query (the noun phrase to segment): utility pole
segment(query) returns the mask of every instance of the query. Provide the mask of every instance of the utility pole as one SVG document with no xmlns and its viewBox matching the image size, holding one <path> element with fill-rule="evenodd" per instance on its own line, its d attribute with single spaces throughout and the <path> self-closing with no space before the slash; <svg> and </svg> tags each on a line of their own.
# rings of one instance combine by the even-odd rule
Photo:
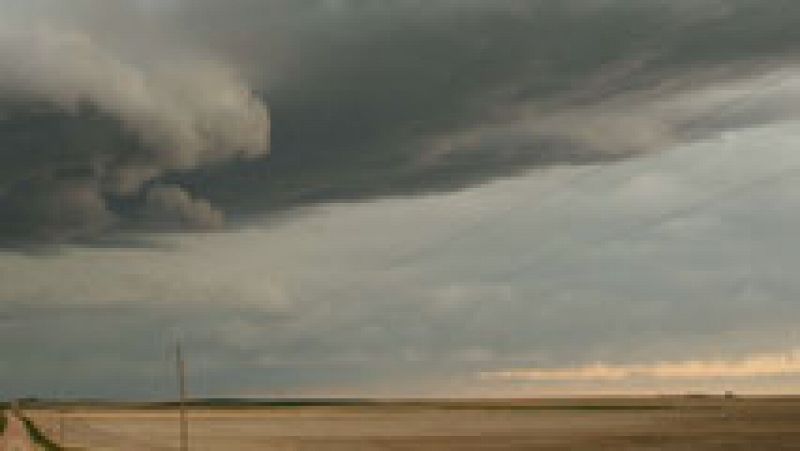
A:
<svg viewBox="0 0 800 451">
<path fill-rule="evenodd" d="M 63 405 L 59 410 L 59 443 L 63 445 L 65 442 L 65 411 L 66 409 Z"/>
<path fill-rule="evenodd" d="M 176 345 L 176 367 L 178 380 L 180 427 L 180 451 L 188 451 L 188 422 L 186 412 L 186 396 L 185 373 L 185 364 L 182 353 L 181 345 L 179 341 Z"/>
</svg>

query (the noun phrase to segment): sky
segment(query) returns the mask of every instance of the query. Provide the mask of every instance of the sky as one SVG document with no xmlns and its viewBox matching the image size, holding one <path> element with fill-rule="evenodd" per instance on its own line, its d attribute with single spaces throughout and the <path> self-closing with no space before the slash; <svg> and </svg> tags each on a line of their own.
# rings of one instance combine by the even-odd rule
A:
<svg viewBox="0 0 800 451">
<path fill-rule="evenodd" d="M 797 284 L 797 245 L 800 125 L 799 5 L 789 0 L 625 0 L 365 1 L 352 0 L 108 1 L 0 0 L 0 343 L 0 396 L 160 399 L 174 394 L 174 342 L 182 341 L 189 363 L 189 389 L 194 396 L 502 396 L 714 392 L 787 393 L 800 389 Z"/>
</svg>

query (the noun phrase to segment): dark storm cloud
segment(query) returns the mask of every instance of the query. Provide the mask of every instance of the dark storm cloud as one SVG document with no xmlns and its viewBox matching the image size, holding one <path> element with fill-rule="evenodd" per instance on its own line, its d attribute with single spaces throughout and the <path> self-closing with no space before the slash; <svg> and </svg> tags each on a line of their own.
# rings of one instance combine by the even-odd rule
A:
<svg viewBox="0 0 800 451">
<path fill-rule="evenodd" d="M 212 2 L 189 2 L 191 17 L 214 17 L 187 29 L 206 39 L 244 66 L 263 84 L 273 112 L 274 150 L 271 160 L 203 174 L 187 181 L 196 189 L 232 210 L 245 213 L 331 199 L 349 199 L 386 194 L 405 194 L 434 189 L 450 189 L 546 164 L 603 162 L 663 144 L 661 135 L 637 139 L 636 134 L 673 134 L 659 128 L 699 127 L 697 114 L 688 114 L 664 125 L 670 118 L 653 117 L 651 123 L 631 121 L 621 113 L 648 114 L 635 108 L 675 93 L 756 72 L 735 63 L 762 61 L 765 71 L 800 42 L 788 17 L 797 17 L 798 8 L 787 2 L 760 5 L 754 2 L 547 2 L 525 1 L 477 2 L 241 2 L 235 9 Z M 580 139 L 585 129 L 594 127 L 619 139 Z M 604 109 L 607 100 L 642 91 L 641 97 Z"/>
<path fill-rule="evenodd" d="M 13 1 L 0 21 L 0 128 L 3 173 L 0 177 L 0 208 L 2 237 L 63 241 L 95 235 L 136 216 L 137 198 L 152 199 L 148 184 L 169 171 L 185 171 L 224 160 L 262 156 L 269 150 L 269 121 L 267 108 L 233 69 L 218 61 L 188 55 L 180 58 L 167 49 L 153 48 L 145 59 L 140 53 L 144 48 L 126 50 L 88 26 L 34 8 L 47 2 L 33 2 L 27 13 L 15 12 Z M 188 207 L 197 207 L 198 203 L 180 202 L 173 194 L 172 201 L 159 204 L 173 206 L 184 219 L 201 218 L 193 227 L 209 224 L 200 214 L 186 214 Z M 112 4 L 102 6 L 96 2 L 80 2 L 75 8 L 93 5 L 110 12 L 130 10 Z M 127 218 L 124 208 L 115 207 L 116 201 L 132 205 Z M 157 209 L 148 208 L 148 221 Z"/>
<path fill-rule="evenodd" d="M 771 120 L 780 115 L 771 104 L 729 116 L 725 108 L 731 97 L 702 99 L 710 87 L 787 66 L 800 41 L 795 25 L 800 6 L 790 1 L 564 1 L 506 0 L 493 2 L 461 1 L 207 1 L 152 3 L 132 14 L 131 3 L 86 1 L 68 9 L 67 19 L 48 19 L 80 30 L 88 39 L 101 40 L 103 60 L 123 61 L 156 88 L 151 96 L 165 101 L 149 109 L 96 87 L 117 72 L 99 70 L 88 88 L 69 80 L 85 80 L 54 70 L 53 78 L 23 77 L 4 65 L 3 79 L 15 76 L 13 103 L 4 109 L 0 198 L 3 236 L 69 237 L 96 234 L 98 230 L 155 223 L 185 225 L 186 218 L 214 216 L 213 224 L 220 224 L 218 210 L 241 217 L 317 202 L 452 189 L 542 166 L 607 162 L 724 128 Z M 222 94 L 233 87 L 255 89 L 271 107 L 272 156 L 260 159 L 259 122 L 243 131 L 241 119 L 259 117 L 260 106 L 243 94 L 223 115 L 212 114 L 229 105 Z M 162 77 L 157 62 L 182 53 L 212 56 L 219 64 L 170 67 L 177 77 Z M 60 196 L 80 206 L 73 219 L 49 218 L 49 203 Z M 152 184 L 171 187 L 171 202 L 161 202 L 158 209 L 165 219 L 152 221 L 154 196 L 147 193 Z M 210 123 L 211 131 L 199 137 L 199 142 L 183 146 L 184 131 L 204 130 Z M 172 82 L 198 79 L 181 96 Z M 49 16 L 32 8 L 23 8 L 28 17 Z M 256 159 L 236 160 L 242 148 Z M 64 79 L 72 96 L 64 108 Z M 187 214 L 186 206 L 201 208 L 203 214 Z M 71 200 L 76 189 L 81 202 Z"/>
</svg>

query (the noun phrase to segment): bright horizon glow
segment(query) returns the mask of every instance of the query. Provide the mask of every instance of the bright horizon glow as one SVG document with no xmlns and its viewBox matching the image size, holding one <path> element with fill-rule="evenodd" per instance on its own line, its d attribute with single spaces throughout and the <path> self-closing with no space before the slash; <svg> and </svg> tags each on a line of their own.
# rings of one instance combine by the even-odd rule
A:
<svg viewBox="0 0 800 451">
<path fill-rule="evenodd" d="M 618 381 L 635 378 L 669 379 L 748 378 L 800 374 L 800 351 L 796 350 L 788 353 L 757 354 L 737 361 L 713 360 L 706 361 L 694 360 L 679 362 L 660 362 L 649 364 L 614 365 L 601 362 L 577 367 L 538 369 L 513 369 L 480 373 L 480 378 L 486 380 L 523 381 Z"/>
</svg>

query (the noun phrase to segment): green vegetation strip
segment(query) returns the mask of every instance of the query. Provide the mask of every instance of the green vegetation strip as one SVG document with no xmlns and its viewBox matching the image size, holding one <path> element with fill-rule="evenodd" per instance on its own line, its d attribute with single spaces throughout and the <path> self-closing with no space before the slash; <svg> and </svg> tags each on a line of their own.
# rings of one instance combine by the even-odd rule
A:
<svg viewBox="0 0 800 451">
<path fill-rule="evenodd" d="M 6 416 L 5 411 L 0 410 L 0 436 L 4 434 L 7 424 L 7 420 Z"/>
<path fill-rule="evenodd" d="M 40 446 L 46 451 L 60 451 L 65 449 L 52 441 L 27 417 L 20 415 L 19 418 L 23 423 L 30 437 L 36 444 Z"/>
</svg>

